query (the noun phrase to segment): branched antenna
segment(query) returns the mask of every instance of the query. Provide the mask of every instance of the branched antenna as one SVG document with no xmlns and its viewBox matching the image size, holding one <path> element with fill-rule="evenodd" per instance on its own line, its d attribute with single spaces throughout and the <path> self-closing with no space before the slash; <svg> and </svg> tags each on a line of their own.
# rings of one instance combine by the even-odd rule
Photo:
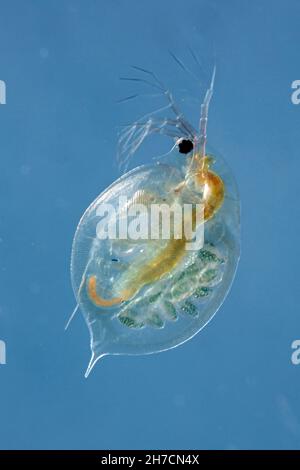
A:
<svg viewBox="0 0 300 470">
<path fill-rule="evenodd" d="M 169 53 L 173 59 L 185 73 L 189 74 L 193 79 L 197 81 L 198 84 L 201 84 L 201 81 L 197 75 L 185 65 L 183 61 L 176 56 L 173 52 L 169 50 Z"/>
<path fill-rule="evenodd" d="M 216 71 L 216 66 L 214 66 L 213 72 L 211 80 L 210 86 L 206 92 L 204 100 L 201 106 L 201 110 L 199 126 L 199 157 L 201 158 L 205 156 L 205 148 L 207 137 L 207 130 L 208 114 L 210 101 L 212 97 L 214 88 L 214 84 Z"/>
<path fill-rule="evenodd" d="M 207 127 L 209 106 L 213 93 L 214 88 L 214 84 L 216 72 L 216 66 L 214 66 L 211 80 L 210 85 L 205 94 L 203 102 L 201 105 L 200 117 L 199 126 L 199 135 L 196 142 L 192 159 L 188 173 L 190 174 L 194 172 L 196 164 L 196 161 L 202 161 L 202 168 L 204 164 L 204 158 L 206 151 L 207 131 Z"/>
</svg>

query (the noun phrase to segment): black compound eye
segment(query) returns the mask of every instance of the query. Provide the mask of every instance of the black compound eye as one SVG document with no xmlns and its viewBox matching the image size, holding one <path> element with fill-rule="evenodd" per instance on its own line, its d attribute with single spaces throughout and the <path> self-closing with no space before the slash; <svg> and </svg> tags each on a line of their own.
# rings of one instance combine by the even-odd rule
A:
<svg viewBox="0 0 300 470">
<path fill-rule="evenodd" d="M 183 154 L 187 154 L 193 150 L 194 146 L 192 141 L 188 139 L 180 139 L 177 144 L 179 152 Z"/>
</svg>

